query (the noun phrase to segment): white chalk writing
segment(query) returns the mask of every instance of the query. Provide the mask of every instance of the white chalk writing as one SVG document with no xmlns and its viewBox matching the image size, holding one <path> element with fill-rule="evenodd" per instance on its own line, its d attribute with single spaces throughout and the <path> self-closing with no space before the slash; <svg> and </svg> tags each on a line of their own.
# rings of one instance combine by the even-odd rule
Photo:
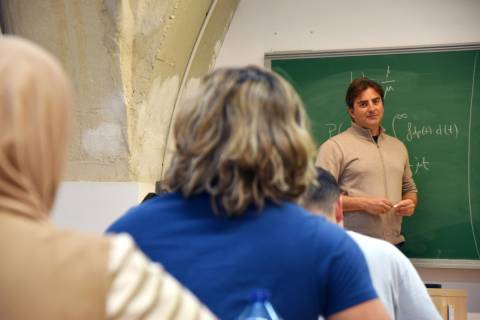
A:
<svg viewBox="0 0 480 320">
<path fill-rule="evenodd" d="M 392 119 L 392 128 L 394 136 L 403 140 L 402 138 L 407 141 L 410 142 L 414 140 L 419 140 L 427 136 L 441 136 L 458 138 L 459 133 L 459 129 L 457 124 L 453 122 L 447 123 L 422 124 L 418 124 L 411 121 L 406 121 L 406 132 L 404 137 L 399 137 L 399 120 L 403 120 L 408 119 L 408 115 L 405 113 L 396 113 Z"/>
<path fill-rule="evenodd" d="M 420 139 L 425 136 L 433 135 L 442 136 L 452 136 L 458 138 L 459 131 L 458 126 L 454 123 L 441 123 L 433 125 L 420 125 L 418 126 L 409 122 L 408 122 L 407 126 L 408 130 L 406 136 L 407 141 L 411 141 L 415 139 Z"/>
<path fill-rule="evenodd" d="M 395 90 L 394 89 L 393 84 L 397 81 L 395 80 L 390 78 L 390 72 L 391 74 L 390 67 L 388 64 L 386 72 L 385 79 L 379 82 L 384 86 L 384 98 L 386 98 L 388 93 Z"/>
<path fill-rule="evenodd" d="M 342 132 L 343 122 L 339 123 L 338 125 L 334 123 L 326 123 L 325 126 L 326 126 L 328 130 L 328 134 L 329 138 L 333 136 Z"/>
<path fill-rule="evenodd" d="M 396 82 L 396 80 L 390 77 L 391 75 L 390 65 L 387 65 L 386 68 L 385 74 L 383 80 L 379 80 L 378 82 L 383 85 L 384 89 L 384 98 L 386 98 L 387 94 L 390 92 L 394 91 L 394 85 Z M 350 72 L 350 82 L 352 82 L 354 77 L 353 76 L 353 72 Z M 366 73 L 362 70 L 361 75 L 363 77 L 367 77 Z M 376 79 L 372 77 L 371 80 L 376 80 Z"/>
<path fill-rule="evenodd" d="M 412 172 L 414 175 L 418 175 L 421 171 L 429 171 L 430 161 L 427 160 L 425 156 L 420 157 L 414 156 L 414 158 L 410 165 Z"/>
</svg>

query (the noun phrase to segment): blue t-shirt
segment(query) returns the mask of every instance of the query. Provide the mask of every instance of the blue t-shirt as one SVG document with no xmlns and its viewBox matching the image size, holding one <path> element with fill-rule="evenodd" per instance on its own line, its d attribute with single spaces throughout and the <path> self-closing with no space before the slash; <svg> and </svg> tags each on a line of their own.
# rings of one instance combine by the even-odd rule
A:
<svg viewBox="0 0 480 320">
<path fill-rule="evenodd" d="M 278 206 L 269 202 L 260 213 L 252 206 L 242 216 L 230 218 L 223 215 L 216 215 L 211 208 L 209 195 L 203 194 L 185 199 L 179 192 L 155 197 L 132 209 L 108 228 L 107 232 L 114 233 L 126 232 L 132 235 L 141 250 L 154 261 L 158 262 L 192 292 L 222 320 L 234 320 L 248 303 L 249 294 L 253 288 L 264 288 L 271 292 L 271 303 L 279 315 L 286 320 L 316 320 L 320 314 L 325 317 L 376 297 L 365 260 L 359 248 L 342 229 L 318 216 L 314 216 L 295 204 L 286 202 Z"/>
</svg>

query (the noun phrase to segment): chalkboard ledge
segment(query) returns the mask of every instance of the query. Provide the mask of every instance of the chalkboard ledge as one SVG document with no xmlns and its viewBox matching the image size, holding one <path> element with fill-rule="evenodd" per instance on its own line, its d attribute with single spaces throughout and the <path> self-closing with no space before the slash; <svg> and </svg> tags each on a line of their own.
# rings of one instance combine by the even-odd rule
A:
<svg viewBox="0 0 480 320">
<path fill-rule="evenodd" d="M 412 258 L 410 260 L 415 267 L 420 268 L 436 268 L 457 269 L 480 269 L 480 260 L 464 260 L 442 259 L 418 259 Z"/>
</svg>

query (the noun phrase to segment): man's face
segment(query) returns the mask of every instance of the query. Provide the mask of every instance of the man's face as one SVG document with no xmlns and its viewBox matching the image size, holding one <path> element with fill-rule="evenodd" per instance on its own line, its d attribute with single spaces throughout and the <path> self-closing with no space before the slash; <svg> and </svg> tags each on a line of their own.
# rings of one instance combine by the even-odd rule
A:
<svg viewBox="0 0 480 320">
<path fill-rule="evenodd" d="M 367 88 L 355 99 L 354 103 L 353 108 L 348 108 L 348 112 L 356 124 L 364 128 L 367 128 L 371 130 L 373 135 L 379 135 L 379 130 L 384 113 L 384 108 L 383 104 L 382 99 L 379 93 L 372 88 Z"/>
</svg>

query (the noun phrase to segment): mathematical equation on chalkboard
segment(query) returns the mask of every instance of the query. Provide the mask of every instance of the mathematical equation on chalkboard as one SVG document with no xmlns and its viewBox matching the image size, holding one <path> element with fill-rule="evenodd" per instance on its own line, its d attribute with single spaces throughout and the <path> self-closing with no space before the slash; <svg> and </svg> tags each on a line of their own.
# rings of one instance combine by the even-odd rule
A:
<svg viewBox="0 0 480 320">
<path fill-rule="evenodd" d="M 408 113 L 396 113 L 392 119 L 391 125 L 392 127 L 393 135 L 401 140 L 411 142 L 415 140 L 419 140 L 427 136 L 444 136 L 449 137 L 458 138 L 459 133 L 459 129 L 457 124 L 453 122 L 447 123 L 418 124 L 408 120 Z M 404 137 L 400 137 L 396 129 L 399 125 L 399 122 L 406 122 L 406 127 L 407 129 Z"/>
<path fill-rule="evenodd" d="M 459 126 L 453 122 L 447 123 L 443 122 L 433 123 L 421 123 L 410 121 L 407 113 L 397 113 L 392 117 L 391 124 L 392 131 L 390 134 L 407 144 L 414 143 L 417 141 L 433 136 L 438 136 L 445 137 L 449 139 L 458 139 L 460 132 Z M 431 162 L 426 155 L 414 155 L 410 160 L 410 164 L 413 174 L 417 175 L 430 170 Z M 338 123 L 325 123 L 324 125 L 328 133 L 328 138 L 329 138 L 338 134 L 345 130 L 350 125 L 343 122 Z"/>
<path fill-rule="evenodd" d="M 364 71 L 360 72 L 361 77 L 367 77 L 371 79 L 372 80 L 376 81 L 382 85 L 384 89 L 384 98 L 385 100 L 388 94 L 388 93 L 394 91 L 394 85 L 397 81 L 397 80 L 391 77 L 391 72 L 390 65 L 386 65 L 385 73 L 382 79 L 377 79 L 373 77 L 369 77 Z M 354 72 L 350 72 L 350 82 L 352 82 L 354 78 Z"/>
</svg>

